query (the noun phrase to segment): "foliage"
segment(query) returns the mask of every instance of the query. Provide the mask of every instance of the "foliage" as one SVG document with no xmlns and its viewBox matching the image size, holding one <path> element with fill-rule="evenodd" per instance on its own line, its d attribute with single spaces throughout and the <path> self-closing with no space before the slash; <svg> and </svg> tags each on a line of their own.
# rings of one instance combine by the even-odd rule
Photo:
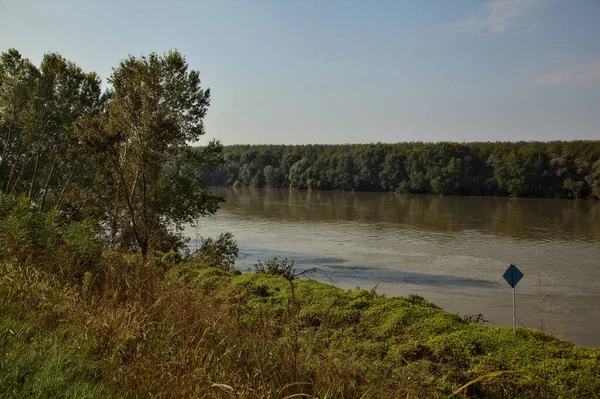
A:
<svg viewBox="0 0 600 399">
<path fill-rule="evenodd" d="M 239 252 L 237 244 L 234 240 L 231 233 L 227 232 L 219 235 L 215 241 L 211 238 L 201 239 L 201 245 L 194 253 L 192 256 L 202 264 L 220 268 L 229 271 L 233 270 L 234 264 Z"/>
<path fill-rule="evenodd" d="M 76 208 L 81 195 L 81 189 L 88 184 L 89 175 L 92 171 L 86 161 L 91 149 L 84 147 L 81 133 L 76 128 L 76 124 L 85 117 L 98 116 L 106 99 L 101 93 L 100 80 L 95 73 L 85 73 L 73 63 L 54 53 L 45 54 L 39 68 L 35 67 L 28 59 L 24 59 L 18 51 L 12 49 L 0 55 L 0 190 L 6 193 L 25 194 L 42 210 L 47 205 L 60 205 L 66 208 Z"/>
<path fill-rule="evenodd" d="M 108 216 L 107 222 L 113 229 L 112 236 L 127 237 L 146 256 L 154 235 L 169 226 L 179 229 L 186 223 L 193 223 L 198 217 L 215 212 L 220 198 L 209 194 L 201 175 L 193 171 L 219 160 L 220 144 L 213 142 L 201 152 L 191 152 L 187 143 L 197 141 L 204 132 L 203 119 L 210 101 L 210 91 L 201 89 L 198 71 L 189 71 L 184 57 L 179 52 L 170 52 L 162 57 L 152 53 L 147 57 L 130 57 L 122 61 L 109 80 L 112 85 L 111 98 L 106 112 L 99 121 L 92 120 L 82 125 L 88 145 L 96 150 L 94 163 L 99 167 L 97 196 L 111 202 L 112 208 L 104 209 Z"/>
<path fill-rule="evenodd" d="M 52 264 L 58 254 L 56 242 L 61 240 L 61 227 L 58 221 L 58 214 L 54 212 L 42 213 L 33 208 L 28 198 L 24 196 L 17 198 L 0 194 L 0 258 L 12 258 L 23 264 L 28 260 L 36 261 L 43 264 L 47 261 Z"/>
<path fill-rule="evenodd" d="M 161 56 L 153 53 L 146 57 L 129 57 L 121 62 L 108 81 L 112 87 L 102 92 L 100 78 L 94 73 L 87 73 L 55 52 L 46 54 L 38 68 L 14 49 L 0 54 L 0 190 L 3 194 L 27 197 L 31 205 L 42 211 L 56 208 L 65 223 L 95 220 L 98 233 L 109 238 L 112 249 L 141 250 L 145 257 L 151 248 L 165 251 L 181 249 L 181 240 L 176 240 L 183 224 L 192 223 L 200 216 L 215 213 L 220 198 L 209 194 L 201 170 L 219 165 L 222 161 L 220 144 L 214 140 L 201 151 L 192 151 L 188 143 L 196 141 L 205 133 L 203 121 L 210 103 L 210 90 L 201 88 L 199 72 L 190 69 L 184 57 L 175 50 Z"/>
<path fill-rule="evenodd" d="M 475 323 L 483 325 L 491 325 L 492 323 L 490 320 L 486 319 L 484 315 L 481 313 L 477 313 L 479 314 L 468 314 L 463 316 L 463 319 L 468 322 Z"/>
<path fill-rule="evenodd" d="M 257 264 L 254 266 L 255 272 L 260 274 L 277 275 L 282 276 L 288 280 L 292 280 L 296 277 L 295 272 L 294 266 L 294 262 L 290 261 L 286 258 L 280 261 L 276 258 L 263 262 L 259 260 Z"/>
<path fill-rule="evenodd" d="M 89 220 L 84 220 L 77 222 L 66 223 L 63 216 L 55 210 L 43 212 L 35 208 L 25 196 L 17 198 L 0 194 L 0 259 L 15 260 L 21 264 L 28 262 L 35 262 L 40 267 L 46 267 L 72 277 L 81 277 L 85 271 L 90 270 L 99 262 L 101 256 L 103 243 L 99 238 L 96 224 Z"/>
<path fill-rule="evenodd" d="M 41 268 L 57 271 L 70 278 L 79 278 L 87 271 L 92 270 L 100 260 L 102 252 L 103 244 L 99 237 L 96 223 L 86 219 L 79 222 L 65 222 L 64 216 L 55 210 L 44 212 L 40 211 L 30 203 L 29 199 L 24 196 L 17 198 L 0 194 L 0 259 L 14 260 L 22 264 L 29 262 L 34 262 Z"/>
<path fill-rule="evenodd" d="M 558 142 L 535 142 L 501 143 L 419 143 L 336 145 L 237 145 L 224 147 L 225 164 L 217 169 L 205 172 L 206 180 L 212 185 L 242 187 L 375 191 L 448 195 L 487 195 L 527 197 L 572 198 L 600 198 L 600 141 L 584 141 Z"/>
</svg>

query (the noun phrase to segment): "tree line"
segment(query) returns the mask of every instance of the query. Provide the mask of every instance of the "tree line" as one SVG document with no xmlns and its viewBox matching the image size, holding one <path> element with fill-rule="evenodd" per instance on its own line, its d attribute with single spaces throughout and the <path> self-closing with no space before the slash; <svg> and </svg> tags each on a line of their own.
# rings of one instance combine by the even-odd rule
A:
<svg viewBox="0 0 600 399">
<path fill-rule="evenodd" d="M 335 190 L 375 191 L 446 195 L 464 195 L 600 199 L 600 141 L 555 141 L 549 142 L 423 143 L 320 145 L 234 145 L 224 147 L 224 164 L 214 170 L 204 171 L 207 184 L 218 186 Z"/>
<path fill-rule="evenodd" d="M 152 248 L 177 246 L 182 241 L 177 229 L 200 216 L 215 212 L 220 198 L 210 194 L 199 171 L 221 163 L 221 145 L 214 141 L 200 151 L 194 151 L 187 143 L 196 141 L 205 133 L 203 120 L 210 103 L 210 91 L 201 87 L 199 71 L 190 70 L 184 56 L 175 50 L 163 55 L 131 56 L 121 61 L 108 79 L 109 86 L 103 89 L 98 74 L 85 71 L 57 53 L 46 53 L 38 67 L 13 48 L 0 54 L 0 199 L 13 198 L 16 205 L 25 196 L 31 208 L 39 212 L 57 210 L 64 223 L 92 220 L 98 232 L 113 249 L 140 250 L 144 256 Z"/>
</svg>

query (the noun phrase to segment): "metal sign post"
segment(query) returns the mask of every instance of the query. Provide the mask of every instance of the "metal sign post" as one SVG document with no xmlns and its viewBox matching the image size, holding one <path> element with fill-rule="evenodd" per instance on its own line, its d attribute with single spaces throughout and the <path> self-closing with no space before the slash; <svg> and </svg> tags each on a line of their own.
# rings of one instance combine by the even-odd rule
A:
<svg viewBox="0 0 600 399">
<path fill-rule="evenodd" d="M 513 289 L 513 329 L 516 334 L 516 316 L 515 293 L 515 288 L 518 283 L 524 275 L 515 265 L 511 263 L 511 264 L 507 269 L 503 275 L 504 278 L 507 282 Z"/>
</svg>

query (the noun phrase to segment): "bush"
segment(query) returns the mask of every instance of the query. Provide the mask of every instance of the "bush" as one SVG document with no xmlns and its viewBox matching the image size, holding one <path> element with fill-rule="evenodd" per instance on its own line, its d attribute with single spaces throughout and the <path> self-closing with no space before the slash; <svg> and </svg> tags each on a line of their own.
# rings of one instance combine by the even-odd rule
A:
<svg viewBox="0 0 600 399">
<path fill-rule="evenodd" d="M 227 232 L 219 235 L 215 241 L 211 238 L 201 239 L 201 247 L 193 254 L 193 258 L 208 266 L 216 267 L 228 271 L 232 271 L 234 267 L 235 261 L 238 255 L 239 251 L 237 244 L 234 240 L 231 233 Z"/>
<path fill-rule="evenodd" d="M 275 275 L 279 275 L 284 277 L 289 280 L 293 280 L 296 276 L 294 266 L 294 260 L 290 261 L 286 258 L 279 262 L 277 258 L 273 258 L 272 260 L 268 260 L 264 264 L 260 259 L 254 267 L 256 273 L 262 274 Z"/>
<path fill-rule="evenodd" d="M 479 314 L 468 314 L 463 316 L 463 320 L 467 321 L 467 322 L 479 324 L 484 325 L 491 325 L 492 323 L 490 320 L 486 319 L 482 313 L 477 313 Z"/>
<path fill-rule="evenodd" d="M 46 213 L 39 212 L 32 207 L 27 197 L 16 198 L 8 196 L 3 196 L 0 200 L 0 257 L 4 259 L 11 258 L 23 263 L 27 260 L 34 261 L 39 264 L 54 264 L 58 253 L 57 248 L 62 239 L 62 233 L 57 210 Z"/>
<path fill-rule="evenodd" d="M 69 262 L 70 269 L 69 274 L 73 277 L 81 277 L 87 272 L 91 271 L 100 261 L 102 254 L 102 243 L 96 231 L 97 225 L 92 221 L 87 219 L 80 222 L 76 222 L 69 225 L 64 228 L 64 245 Z"/>
<path fill-rule="evenodd" d="M 24 196 L 18 198 L 2 195 L 0 199 L 0 260 L 15 260 L 21 264 L 33 263 L 37 266 L 53 272 L 60 272 L 71 278 L 81 278 L 86 271 L 91 271 L 101 258 L 103 245 L 97 230 L 97 224 L 93 221 L 88 219 L 78 222 L 68 223 L 56 209 L 46 212 L 41 212 Z"/>
<path fill-rule="evenodd" d="M 170 251 L 161 255 L 161 262 L 162 264 L 170 267 L 178 263 L 182 260 L 182 257 L 180 253 L 175 251 Z"/>
</svg>

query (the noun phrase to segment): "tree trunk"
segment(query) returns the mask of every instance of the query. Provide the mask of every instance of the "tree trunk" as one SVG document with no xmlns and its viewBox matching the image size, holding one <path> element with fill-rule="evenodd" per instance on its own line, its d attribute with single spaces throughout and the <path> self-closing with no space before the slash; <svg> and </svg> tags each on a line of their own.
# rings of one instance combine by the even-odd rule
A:
<svg viewBox="0 0 600 399">
<path fill-rule="evenodd" d="M 110 244 L 109 244 L 111 249 L 116 249 L 116 238 L 118 226 L 117 220 L 119 209 L 118 204 L 118 200 L 115 201 L 115 206 L 114 210 L 113 217 L 110 223 Z"/>
<path fill-rule="evenodd" d="M 51 170 L 45 185 L 43 196 L 39 209 L 41 213 L 43 211 L 47 196 L 48 191 L 50 184 L 50 182 L 53 176 L 57 164 L 57 160 L 55 159 L 52 166 Z"/>
<path fill-rule="evenodd" d="M 41 151 L 38 151 L 36 155 L 36 159 L 33 173 L 29 192 L 28 197 L 29 195 L 29 200 L 31 201 L 33 197 L 33 191 L 35 184 L 39 162 L 39 159 Z"/>
<path fill-rule="evenodd" d="M 11 121 L 9 125 L 7 138 L 4 147 L 2 155 L 0 159 L 0 172 L 1 172 L 3 165 L 8 154 L 9 149 L 12 139 L 12 130 L 15 114 L 15 110 L 13 109 L 11 117 Z M 2 188 L 4 188 L 7 192 L 10 186 L 10 183 L 3 187 L 5 182 L 1 182 L 4 183 L 0 186 L 0 190 Z M 12 175 L 11 173 L 11 177 L 12 179 Z"/>
<path fill-rule="evenodd" d="M 12 189 L 10 189 L 10 185 L 6 187 L 7 192 L 10 192 L 11 196 L 12 195 L 16 188 L 24 172 L 24 171 L 29 163 L 29 161 L 25 161 L 24 163 L 23 161 L 23 165 L 13 185 Z"/>
<path fill-rule="evenodd" d="M 62 200 L 64 194 L 73 177 L 75 172 L 75 168 L 73 168 L 65 184 L 62 189 L 58 199 L 57 202 L 57 207 L 59 206 Z"/>
<path fill-rule="evenodd" d="M 12 184 L 12 181 L 17 162 L 14 162 L 11 168 L 8 179 L 4 188 L 5 193 L 9 189 L 11 184 Z"/>
</svg>

